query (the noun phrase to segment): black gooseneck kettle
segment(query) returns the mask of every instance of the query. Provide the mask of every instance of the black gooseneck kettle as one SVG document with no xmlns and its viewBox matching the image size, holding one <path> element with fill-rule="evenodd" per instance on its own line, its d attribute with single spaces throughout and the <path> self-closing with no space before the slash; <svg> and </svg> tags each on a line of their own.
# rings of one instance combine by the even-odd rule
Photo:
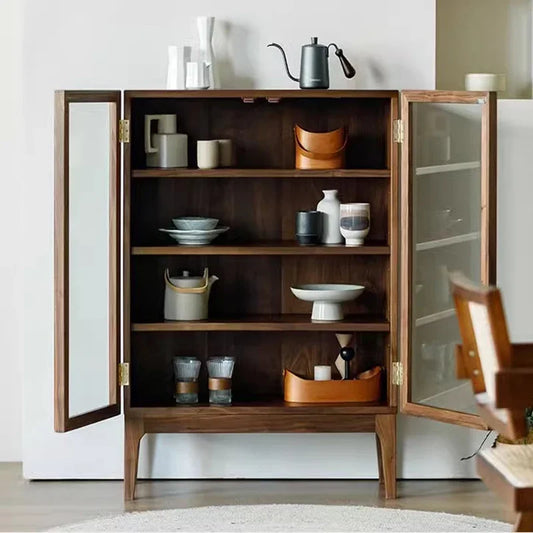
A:
<svg viewBox="0 0 533 533">
<path fill-rule="evenodd" d="M 299 82 L 300 88 L 305 89 L 329 89 L 329 49 L 332 45 L 335 49 L 335 55 L 338 57 L 345 75 L 348 78 L 353 78 L 356 72 L 354 68 L 344 55 L 342 50 L 334 42 L 328 45 L 318 44 L 318 37 L 312 37 L 310 44 L 303 45 L 301 51 L 300 77 L 296 79 L 290 72 L 285 52 L 279 44 L 275 43 L 267 44 L 268 47 L 272 46 L 277 48 L 281 51 L 288 76 L 294 81 Z"/>
</svg>

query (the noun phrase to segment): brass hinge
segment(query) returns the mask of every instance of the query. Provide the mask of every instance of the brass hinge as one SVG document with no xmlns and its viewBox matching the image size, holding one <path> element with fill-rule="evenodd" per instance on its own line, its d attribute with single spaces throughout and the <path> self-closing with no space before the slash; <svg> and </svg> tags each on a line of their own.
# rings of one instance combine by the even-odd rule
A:
<svg viewBox="0 0 533 533">
<path fill-rule="evenodd" d="M 119 141 L 122 143 L 129 143 L 130 141 L 130 125 L 129 120 L 127 120 L 123 119 L 119 121 Z"/>
<path fill-rule="evenodd" d="M 119 381 L 119 386 L 129 386 L 130 378 L 129 363 L 120 363 L 119 366 L 118 370 L 119 376 L 118 375 Z"/>
<path fill-rule="evenodd" d="M 393 139 L 395 143 L 399 143 L 400 144 L 404 142 L 404 124 L 402 119 L 398 119 L 393 121 Z"/>
<path fill-rule="evenodd" d="M 393 362 L 392 365 L 392 383 L 395 385 L 403 385 L 403 366 L 401 362 Z"/>
</svg>

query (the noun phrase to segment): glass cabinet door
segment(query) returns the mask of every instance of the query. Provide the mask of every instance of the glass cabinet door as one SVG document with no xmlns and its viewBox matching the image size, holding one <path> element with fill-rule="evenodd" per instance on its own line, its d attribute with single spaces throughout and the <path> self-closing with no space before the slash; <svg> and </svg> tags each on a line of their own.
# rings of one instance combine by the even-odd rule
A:
<svg viewBox="0 0 533 533">
<path fill-rule="evenodd" d="M 57 91 L 55 98 L 55 388 L 55 430 L 60 432 L 69 431 L 120 414 L 120 391 L 118 387 L 118 365 L 120 354 L 119 328 L 120 322 L 120 263 L 119 256 L 120 220 L 120 181 L 118 123 L 120 115 L 121 94 L 117 91 Z"/>
<path fill-rule="evenodd" d="M 402 410 L 407 413 L 477 427 L 485 427 L 478 416 L 470 381 L 457 379 L 455 375 L 455 346 L 461 342 L 453 301 L 449 288 L 449 272 L 460 271 L 472 280 L 485 283 L 494 281 L 495 246 L 495 139 L 494 135 L 495 113 L 494 95 L 487 93 L 430 91 L 409 91 L 402 94 L 402 115 L 404 127 L 404 141 L 402 151 L 402 333 L 402 360 L 405 378 L 401 395 Z"/>
</svg>

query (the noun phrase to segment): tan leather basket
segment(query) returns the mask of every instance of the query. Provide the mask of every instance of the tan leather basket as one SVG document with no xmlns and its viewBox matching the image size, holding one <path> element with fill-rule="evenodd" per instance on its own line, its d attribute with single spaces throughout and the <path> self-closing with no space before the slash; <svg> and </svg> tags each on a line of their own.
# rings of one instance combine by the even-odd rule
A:
<svg viewBox="0 0 533 533">
<path fill-rule="evenodd" d="M 336 169 L 343 168 L 345 163 L 345 150 L 348 136 L 344 127 L 328 132 L 321 133 L 311 132 L 305 130 L 296 124 L 294 128 L 295 144 L 295 167 L 298 169 Z"/>
<path fill-rule="evenodd" d="M 304 379 L 286 369 L 284 373 L 284 398 L 285 402 L 306 403 L 331 403 L 354 402 L 372 402 L 379 401 L 381 396 L 381 367 L 375 367 L 358 375 L 358 379 L 318 381 Z"/>
</svg>

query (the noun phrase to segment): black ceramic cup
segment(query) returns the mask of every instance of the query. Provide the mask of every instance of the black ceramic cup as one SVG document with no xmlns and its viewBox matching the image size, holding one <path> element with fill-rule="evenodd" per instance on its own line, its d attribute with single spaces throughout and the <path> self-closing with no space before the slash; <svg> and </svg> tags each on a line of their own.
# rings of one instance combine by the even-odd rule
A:
<svg viewBox="0 0 533 533">
<path fill-rule="evenodd" d="M 322 213 L 318 211 L 298 211 L 296 219 L 296 238 L 299 244 L 304 245 L 314 245 L 319 244 L 322 230 Z"/>
</svg>

